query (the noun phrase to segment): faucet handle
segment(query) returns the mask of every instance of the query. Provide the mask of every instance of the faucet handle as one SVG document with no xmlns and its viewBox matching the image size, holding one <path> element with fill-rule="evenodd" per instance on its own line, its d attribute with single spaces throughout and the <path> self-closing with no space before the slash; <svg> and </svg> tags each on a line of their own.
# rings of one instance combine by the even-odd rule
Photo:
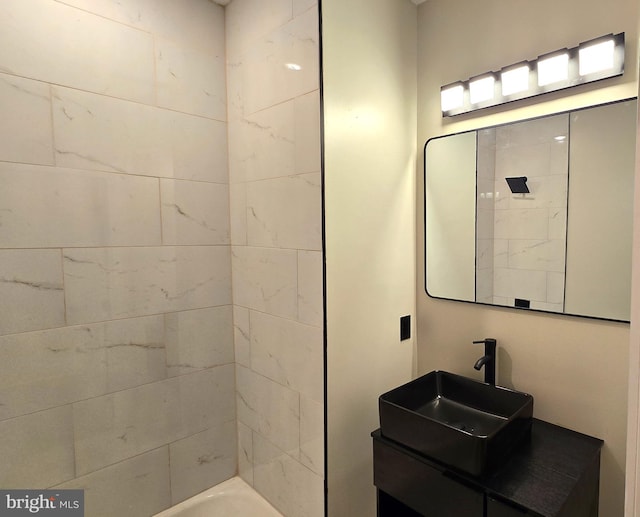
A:
<svg viewBox="0 0 640 517">
<path fill-rule="evenodd" d="M 491 353 L 495 353 L 495 352 L 497 341 L 495 338 L 486 338 L 482 340 L 477 340 L 473 341 L 473 344 L 485 344 L 485 349 L 491 352 Z"/>
</svg>

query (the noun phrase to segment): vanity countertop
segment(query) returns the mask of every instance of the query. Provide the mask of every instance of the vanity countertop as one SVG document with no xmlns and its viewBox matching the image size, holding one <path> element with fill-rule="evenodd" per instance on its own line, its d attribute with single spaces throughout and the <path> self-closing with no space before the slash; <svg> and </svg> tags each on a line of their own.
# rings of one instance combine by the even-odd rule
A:
<svg viewBox="0 0 640 517">
<path fill-rule="evenodd" d="M 599 457 L 604 441 L 537 419 L 533 419 L 531 439 L 517 449 L 505 463 L 479 477 L 474 477 L 458 471 L 451 473 L 461 481 L 482 491 L 488 496 L 511 503 L 543 517 L 555 517 L 562 514 L 567 505 L 581 507 L 581 486 L 585 484 L 585 476 L 599 476 Z M 441 470 L 447 471 L 446 466 L 439 464 L 396 443 L 383 437 L 379 429 L 372 433 L 374 441 L 395 449 L 419 461 Z"/>
</svg>

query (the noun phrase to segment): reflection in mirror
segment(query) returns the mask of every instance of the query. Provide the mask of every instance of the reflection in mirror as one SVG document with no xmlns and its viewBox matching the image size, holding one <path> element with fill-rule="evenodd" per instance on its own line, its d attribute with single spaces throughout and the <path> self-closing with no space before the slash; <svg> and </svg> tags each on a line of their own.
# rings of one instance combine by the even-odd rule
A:
<svg viewBox="0 0 640 517">
<path fill-rule="evenodd" d="M 427 293 L 434 297 L 624 321 L 629 321 L 630 304 L 632 223 L 636 114 L 636 100 L 629 100 L 581 110 L 431 139 L 425 146 L 425 276 Z"/>
</svg>

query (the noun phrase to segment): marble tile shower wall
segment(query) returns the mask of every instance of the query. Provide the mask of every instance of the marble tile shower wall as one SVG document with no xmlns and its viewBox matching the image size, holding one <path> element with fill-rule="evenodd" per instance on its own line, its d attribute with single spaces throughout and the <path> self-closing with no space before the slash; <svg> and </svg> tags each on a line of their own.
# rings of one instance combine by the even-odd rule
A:
<svg viewBox="0 0 640 517">
<path fill-rule="evenodd" d="M 323 319 L 322 296 L 322 230 L 320 153 L 318 9 L 316 0 L 235 0 L 226 8 L 227 26 L 230 197 L 238 425 L 239 467 L 241 476 L 288 517 L 323 516 Z"/>
<path fill-rule="evenodd" d="M 88 516 L 149 515 L 236 474 L 237 444 L 233 337 L 223 9 L 207 0 L 1 0 L 0 5 L 0 329 L 0 480 L 1 488 L 85 487 Z"/>
<path fill-rule="evenodd" d="M 564 305 L 564 289 L 568 176 L 568 140 L 569 124 L 567 115 L 558 115 L 524 123 L 502 126 L 495 131 L 495 179 L 494 196 L 493 261 L 494 278 L 493 289 L 494 303 L 513 306 L 515 298 L 530 300 L 531 308 L 551 311 L 562 312 Z M 512 194 L 504 178 L 511 176 L 527 176 L 530 194 Z"/>
<path fill-rule="evenodd" d="M 495 128 L 481 129 L 477 134 L 477 176 L 476 203 L 477 211 L 476 234 L 476 301 L 484 303 L 494 303 L 493 285 L 494 273 L 494 252 L 495 184 L 496 134 Z"/>
</svg>

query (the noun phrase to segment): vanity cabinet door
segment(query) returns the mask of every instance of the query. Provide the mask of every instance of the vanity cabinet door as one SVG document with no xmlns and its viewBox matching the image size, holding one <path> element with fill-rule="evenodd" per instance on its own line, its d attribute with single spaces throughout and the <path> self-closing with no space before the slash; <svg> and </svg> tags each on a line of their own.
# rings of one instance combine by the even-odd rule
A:
<svg viewBox="0 0 640 517">
<path fill-rule="evenodd" d="M 506 504 L 494 499 L 490 497 L 487 497 L 487 517 L 526 517 L 532 515 L 525 510 L 520 509 Z"/>
<path fill-rule="evenodd" d="M 466 517 L 484 517 L 484 493 L 466 485 L 446 471 L 434 467 L 379 441 L 374 441 L 374 483 L 377 488 L 425 517 L 441 517 L 445 516 Z M 379 512 L 380 517 L 385 517 L 383 512 Z"/>
</svg>

